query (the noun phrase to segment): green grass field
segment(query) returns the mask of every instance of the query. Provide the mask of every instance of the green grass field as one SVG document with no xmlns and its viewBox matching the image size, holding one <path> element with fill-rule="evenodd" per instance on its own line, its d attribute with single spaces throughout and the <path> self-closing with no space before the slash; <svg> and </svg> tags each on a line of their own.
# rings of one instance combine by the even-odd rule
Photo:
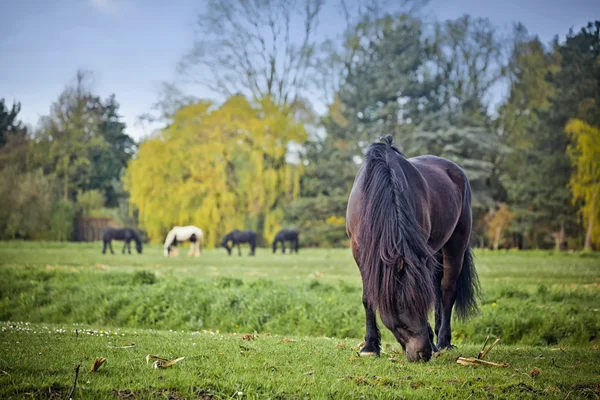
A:
<svg viewBox="0 0 600 400">
<path fill-rule="evenodd" d="M 75 365 L 81 364 L 75 398 L 469 398 L 596 398 L 600 397 L 600 254 L 554 254 L 547 252 L 476 252 L 476 264 L 483 290 L 480 315 L 466 322 L 454 322 L 453 339 L 458 349 L 444 352 L 427 363 L 409 364 L 391 334 L 382 328 L 384 351 L 379 359 L 356 356 L 364 331 L 360 276 L 349 250 L 302 249 L 299 255 L 272 255 L 269 249 L 257 249 L 257 257 L 226 255 L 225 250 L 208 250 L 199 258 L 188 258 L 183 248 L 178 259 L 165 259 L 159 246 L 146 246 L 143 254 L 122 255 L 117 241 L 118 255 L 101 255 L 101 244 L 0 242 L 0 398 L 66 398 L 72 387 Z M 502 339 L 488 357 L 490 361 L 510 364 L 506 368 L 456 365 L 457 356 L 475 357 L 487 335 Z M 148 353 L 171 359 L 186 358 L 165 370 L 145 364 Z M 88 372 L 96 356 L 108 358 L 97 372 Z"/>
</svg>

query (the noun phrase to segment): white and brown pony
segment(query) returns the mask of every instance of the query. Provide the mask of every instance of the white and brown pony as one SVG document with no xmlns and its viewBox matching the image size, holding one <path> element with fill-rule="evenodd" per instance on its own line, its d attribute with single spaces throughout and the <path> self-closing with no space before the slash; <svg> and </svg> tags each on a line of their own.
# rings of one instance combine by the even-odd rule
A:
<svg viewBox="0 0 600 400">
<path fill-rule="evenodd" d="M 174 256 L 178 255 L 177 246 L 178 242 L 190 241 L 190 250 L 188 253 L 188 257 L 193 255 L 197 257 L 201 255 L 202 248 L 203 234 L 201 229 L 195 226 L 174 226 L 167 235 L 164 244 L 164 253 L 165 257 Z"/>
</svg>

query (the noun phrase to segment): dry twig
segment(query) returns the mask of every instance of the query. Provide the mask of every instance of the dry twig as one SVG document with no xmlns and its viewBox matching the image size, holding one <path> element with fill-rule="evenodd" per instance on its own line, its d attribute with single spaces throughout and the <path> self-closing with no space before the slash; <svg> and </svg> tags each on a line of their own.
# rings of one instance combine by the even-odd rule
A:
<svg viewBox="0 0 600 400">
<path fill-rule="evenodd" d="M 160 360 L 158 360 L 153 363 L 153 367 L 155 368 L 159 368 L 164 369 L 169 367 L 183 360 L 186 357 L 181 357 L 174 360 L 169 361 L 165 363 L 164 361 Z"/>
<path fill-rule="evenodd" d="M 494 342 L 481 356 L 482 357 L 478 357 L 479 359 L 483 359 L 491 350 L 500 340 L 500 338 L 497 338 Z"/>
<path fill-rule="evenodd" d="M 478 354 L 477 358 L 480 359 L 484 358 L 482 356 L 484 352 L 486 346 L 488 342 L 490 336 L 488 334 L 481 349 Z"/>
<path fill-rule="evenodd" d="M 75 375 L 74 379 L 73 386 L 67 398 L 69 399 L 67 400 L 72 400 L 73 398 L 74 393 L 76 389 L 76 386 L 78 377 L 78 373 L 80 368 L 80 364 L 77 364 L 75 368 Z"/>
<path fill-rule="evenodd" d="M 132 343 L 132 344 L 124 346 L 107 346 L 110 348 L 119 349 L 123 349 L 134 348 L 135 346 L 136 345 Z"/>
<path fill-rule="evenodd" d="M 510 364 L 504 363 L 500 364 L 492 362 L 486 361 L 476 358 L 472 358 L 458 357 L 457 362 L 458 364 L 465 365 L 481 364 L 490 366 L 501 367 L 508 367 L 509 365 Z"/>
</svg>

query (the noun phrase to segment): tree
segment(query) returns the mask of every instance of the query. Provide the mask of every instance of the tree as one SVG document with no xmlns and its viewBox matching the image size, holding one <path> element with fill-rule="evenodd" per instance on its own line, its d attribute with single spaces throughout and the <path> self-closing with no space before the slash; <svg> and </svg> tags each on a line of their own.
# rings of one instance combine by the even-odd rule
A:
<svg viewBox="0 0 600 400">
<path fill-rule="evenodd" d="M 26 167 L 28 144 L 27 129 L 18 118 L 21 107 L 21 103 L 15 103 L 9 109 L 4 99 L 0 99 L 0 169 L 9 166 L 15 166 L 24 171 Z"/>
<path fill-rule="evenodd" d="M 0 175 L 0 202 L 4 205 L 0 210 L 0 230 L 2 239 L 53 239 L 47 236 L 55 198 L 55 186 L 53 176 L 44 175 L 41 169 L 23 172 L 17 166 L 7 166 Z"/>
<path fill-rule="evenodd" d="M 486 18 L 475 18 L 465 15 L 457 19 L 445 21 L 436 25 L 433 44 L 434 48 L 434 61 L 439 85 L 434 103 L 439 103 L 445 116 L 453 126 L 470 125 L 483 125 L 489 120 L 487 98 L 490 90 L 504 75 L 506 66 L 502 55 L 503 43 L 491 22 Z"/>
<path fill-rule="evenodd" d="M 501 204 L 499 208 L 489 212 L 485 219 L 486 225 L 486 236 L 491 242 L 493 250 L 498 250 L 501 240 L 504 238 L 505 234 L 509 229 L 514 219 L 514 215 L 510 210 L 506 204 Z"/>
<path fill-rule="evenodd" d="M 139 211 L 139 221 L 154 242 L 159 242 L 173 225 L 195 223 L 203 228 L 208 246 L 214 246 L 225 232 L 232 229 L 254 228 L 268 241 L 273 238 L 283 219 L 282 206 L 298 196 L 301 167 L 287 162 L 288 148 L 291 142 L 302 143 L 306 137 L 304 128 L 290 117 L 290 110 L 275 105 L 267 99 L 251 103 L 242 96 L 234 96 L 219 107 L 208 101 L 202 101 L 185 107 L 175 113 L 171 125 L 153 137 L 140 144 L 138 155 L 129 165 L 125 182 L 131 196 L 131 202 Z"/>
<path fill-rule="evenodd" d="M 422 24 L 418 19 L 405 15 L 395 18 L 389 15 L 374 21 L 370 36 L 362 38 L 361 44 L 354 52 L 354 61 L 338 94 L 341 105 L 340 110 L 342 115 L 347 123 L 342 127 L 343 133 L 331 132 L 339 137 L 351 135 L 352 142 L 358 146 L 360 141 L 372 142 L 385 134 L 399 133 L 400 125 L 415 123 L 419 118 L 419 106 L 429 89 L 429 81 L 424 81 L 420 71 L 427 59 L 427 49 L 422 37 Z M 357 154 L 362 155 L 363 148 L 356 146 Z"/>
<path fill-rule="evenodd" d="M 282 0 L 258 1 L 234 0 L 209 0 L 206 4 L 206 12 L 198 16 L 199 33 L 193 47 L 180 64 L 180 71 L 215 92 L 229 97 L 235 94 L 242 94 L 250 98 L 268 98 L 276 104 L 291 104 L 296 98 L 310 87 L 310 73 L 316 46 L 315 32 L 318 19 L 324 0 L 304 0 L 300 1 Z M 300 14 L 301 34 L 297 33 L 296 14 Z"/>
<path fill-rule="evenodd" d="M 62 194 L 63 200 L 70 200 L 74 199 L 77 189 L 85 189 L 89 183 L 93 170 L 92 155 L 103 151 L 107 148 L 107 144 L 99 130 L 99 121 L 102 110 L 102 105 L 98 98 L 92 94 L 89 85 L 89 73 L 80 69 L 76 75 L 74 84 L 68 86 L 60 95 L 58 99 L 52 106 L 50 115 L 42 118 L 42 127 L 37 133 L 33 157 L 34 163 L 42 165 L 47 172 L 55 172 L 63 187 Z"/>
<path fill-rule="evenodd" d="M 567 150 L 573 166 L 574 172 L 571 176 L 569 184 L 574 202 L 583 201 L 580 210 L 586 230 L 584 250 L 592 250 L 592 243 L 600 246 L 600 129 L 587 124 L 581 120 L 573 119 L 567 125 L 565 129 L 572 141 Z"/>
<path fill-rule="evenodd" d="M 129 161 L 135 152 L 136 146 L 135 140 L 125 132 L 126 124 L 121 121 L 121 117 L 118 113 L 119 109 L 119 105 L 113 94 L 101 104 L 98 122 L 98 132 L 104 139 L 106 145 L 96 148 L 91 155 L 92 168 L 90 174 L 90 180 L 88 185 L 86 185 L 86 190 L 101 190 L 106 200 L 106 206 L 115 208 L 118 204 L 118 194 L 115 188 L 115 182 L 119 180 Z"/>
<path fill-rule="evenodd" d="M 544 236 L 553 237 L 556 250 L 562 249 L 567 235 L 577 235 L 580 229 L 576 223 L 576 210 L 572 203 L 568 186 L 572 173 L 571 163 L 567 154 L 569 138 L 564 131 L 567 122 L 572 118 L 577 118 L 594 126 L 598 123 L 598 91 L 600 71 L 598 57 L 600 49 L 599 30 L 600 23 L 590 24 L 578 33 L 569 32 L 564 44 L 560 44 L 557 38 L 549 51 L 545 51 L 533 40 L 524 42 L 513 55 L 511 96 L 505 110 L 507 136 L 512 136 L 519 145 L 514 168 L 506 168 L 509 175 L 508 184 L 511 204 L 516 213 L 518 224 L 528 234 L 535 247 L 543 244 Z"/>
</svg>

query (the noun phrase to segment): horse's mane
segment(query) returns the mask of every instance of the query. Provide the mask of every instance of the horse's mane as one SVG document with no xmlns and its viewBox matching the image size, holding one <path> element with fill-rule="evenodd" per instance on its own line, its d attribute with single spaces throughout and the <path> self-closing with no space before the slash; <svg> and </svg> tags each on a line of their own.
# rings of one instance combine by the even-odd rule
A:
<svg viewBox="0 0 600 400">
<path fill-rule="evenodd" d="M 419 187 L 419 176 L 401 151 L 392 145 L 392 138 L 389 134 L 383 143 L 372 143 L 366 153 L 359 227 L 360 266 L 363 271 L 367 300 L 373 309 L 379 308 L 379 313 L 391 315 L 403 311 L 420 316 L 428 312 L 434 298 L 433 272 L 430 268 L 435 264 L 434 254 L 427 242 L 427 238 L 417 220 L 417 200 L 415 192 Z"/>
</svg>

